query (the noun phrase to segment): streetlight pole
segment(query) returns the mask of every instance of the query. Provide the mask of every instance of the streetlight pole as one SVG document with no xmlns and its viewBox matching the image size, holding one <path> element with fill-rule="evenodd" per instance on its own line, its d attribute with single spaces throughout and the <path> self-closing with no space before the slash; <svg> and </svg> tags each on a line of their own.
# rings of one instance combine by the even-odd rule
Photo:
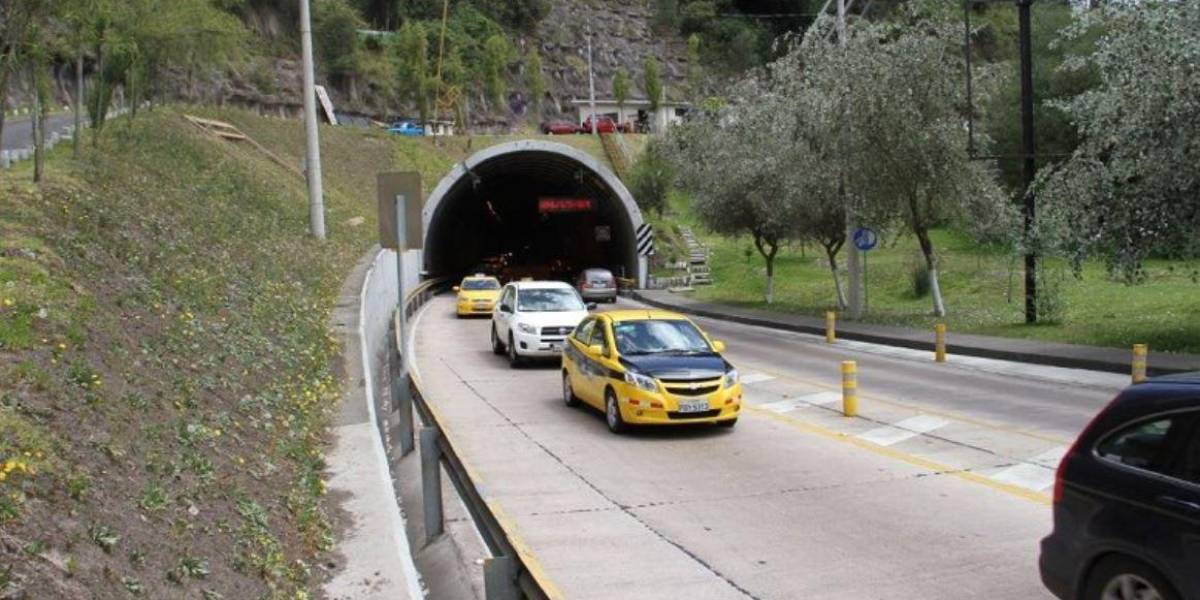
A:
<svg viewBox="0 0 1200 600">
<path fill-rule="evenodd" d="M 1034 106 L 1032 75 L 1031 42 L 1031 0 L 1018 0 L 1020 76 L 1022 141 L 1024 196 L 1023 201 L 1023 230 L 1027 246 L 1024 257 L 1025 279 L 1025 322 L 1030 323 L 1037 323 L 1037 254 L 1028 245 L 1034 225 L 1036 204 L 1033 186 L 1036 173 L 1034 124 L 1033 110 Z"/>
<path fill-rule="evenodd" d="M 590 115 L 592 133 L 598 137 L 599 133 L 598 129 L 598 120 L 596 116 L 595 89 L 593 67 L 592 42 L 592 31 L 589 23 L 587 30 L 588 75 L 589 79 Z"/>
<path fill-rule="evenodd" d="M 310 0 L 299 0 L 302 49 L 303 93 L 303 101 L 306 136 L 306 156 L 305 171 L 309 194 L 310 222 L 310 234 L 323 241 L 326 236 L 324 218 L 323 195 L 315 93 L 315 81 L 311 28 Z"/>
<path fill-rule="evenodd" d="M 846 202 L 846 242 L 844 246 L 847 251 L 846 259 L 848 292 L 847 297 L 849 314 L 851 318 L 857 319 L 862 317 L 864 310 L 864 295 L 862 259 L 860 252 L 854 242 L 854 235 L 858 225 L 857 218 L 849 202 Z M 845 0 L 837 0 L 837 31 L 839 44 L 844 53 L 847 44 L 846 5 Z M 839 186 L 845 201 L 845 184 L 843 175 Z"/>
</svg>

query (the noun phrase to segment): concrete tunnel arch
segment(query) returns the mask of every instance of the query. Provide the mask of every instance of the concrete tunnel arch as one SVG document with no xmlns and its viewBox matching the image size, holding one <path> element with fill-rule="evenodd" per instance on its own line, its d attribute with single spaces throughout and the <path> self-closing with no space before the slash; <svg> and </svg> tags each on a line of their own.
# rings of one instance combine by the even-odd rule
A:
<svg viewBox="0 0 1200 600">
<path fill-rule="evenodd" d="M 588 153 L 562 143 L 537 140 L 520 140 L 497 145 L 479 151 L 454 166 L 429 194 L 422 210 L 424 241 L 423 262 L 429 276 L 456 276 L 476 270 L 486 257 L 511 252 L 516 263 L 533 263 L 555 257 L 577 269 L 604 266 L 645 286 L 647 261 L 638 255 L 636 234 L 645 221 L 632 195 L 615 174 Z M 585 214 L 540 214 L 537 209 L 538 197 L 592 197 L 594 209 Z M 607 225 L 611 238 L 602 242 L 596 228 Z"/>
</svg>

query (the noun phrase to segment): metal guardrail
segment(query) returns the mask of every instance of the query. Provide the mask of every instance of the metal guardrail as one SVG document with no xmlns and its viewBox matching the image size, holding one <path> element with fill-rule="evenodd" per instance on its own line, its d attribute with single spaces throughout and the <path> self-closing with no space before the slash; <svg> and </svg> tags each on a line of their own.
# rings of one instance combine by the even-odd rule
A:
<svg viewBox="0 0 1200 600">
<path fill-rule="evenodd" d="M 424 399 L 420 382 L 402 371 L 400 336 L 396 334 L 399 314 L 397 309 L 389 329 L 388 357 L 390 392 L 376 401 L 387 405 L 376 407 L 377 425 L 388 455 L 389 468 L 393 469 L 414 447 L 413 409 L 420 416 L 422 427 L 419 432 L 422 479 L 423 513 L 427 543 L 443 532 L 443 516 L 441 474 L 443 468 L 460 496 L 492 557 L 484 562 L 485 595 L 488 600 L 548 600 L 552 597 L 545 588 L 553 589 L 553 585 L 544 581 L 537 568 L 530 568 L 528 556 L 521 552 L 495 512 L 478 491 L 470 472 L 445 432 L 436 409 Z M 450 283 L 448 277 L 425 280 L 406 295 L 403 308 L 406 317 L 410 317 Z"/>
</svg>

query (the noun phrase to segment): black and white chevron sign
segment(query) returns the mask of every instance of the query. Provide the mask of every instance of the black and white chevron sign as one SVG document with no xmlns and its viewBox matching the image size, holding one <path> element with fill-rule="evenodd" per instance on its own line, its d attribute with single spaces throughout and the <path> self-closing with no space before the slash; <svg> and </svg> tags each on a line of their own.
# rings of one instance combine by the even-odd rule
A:
<svg viewBox="0 0 1200 600">
<path fill-rule="evenodd" d="M 642 256 L 650 256 L 655 254 L 654 245 L 654 238 L 653 229 L 650 224 L 643 223 L 637 228 L 636 235 L 636 242 L 638 254 Z"/>
</svg>

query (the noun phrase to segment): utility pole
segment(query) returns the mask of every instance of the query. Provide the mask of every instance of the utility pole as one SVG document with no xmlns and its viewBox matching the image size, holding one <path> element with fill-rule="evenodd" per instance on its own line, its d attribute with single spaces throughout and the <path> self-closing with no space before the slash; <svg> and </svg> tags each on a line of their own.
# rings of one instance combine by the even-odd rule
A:
<svg viewBox="0 0 1200 600">
<path fill-rule="evenodd" d="M 1036 171 L 1034 123 L 1033 111 L 1034 107 L 1032 76 L 1031 41 L 1031 0 L 1018 0 L 1020 73 L 1022 144 L 1024 196 L 1023 203 L 1023 230 L 1027 243 L 1031 235 L 1034 224 L 1036 203 L 1033 188 Z M 1025 322 L 1031 324 L 1037 322 L 1037 256 L 1034 250 L 1027 247 L 1024 258 L 1025 278 Z"/>
<path fill-rule="evenodd" d="M 598 137 L 599 133 L 598 120 L 596 116 L 595 89 L 593 67 L 592 44 L 592 32 L 590 24 L 587 27 L 587 43 L 588 65 L 590 108 L 591 117 L 590 115 L 592 133 Z"/>
<path fill-rule="evenodd" d="M 854 234 L 858 227 L 857 218 L 853 209 L 847 200 L 846 211 L 846 242 L 844 246 L 847 251 L 846 259 L 848 292 L 847 296 L 849 316 L 854 319 L 861 318 L 864 312 L 863 273 L 861 255 L 854 243 Z M 838 41 L 844 53 L 847 45 L 846 4 L 845 0 L 837 0 L 837 27 Z M 844 174 L 839 186 L 843 196 L 843 201 L 846 201 Z"/>
<path fill-rule="evenodd" d="M 302 56 L 304 112 L 306 136 L 306 156 L 305 171 L 309 193 L 310 223 L 310 234 L 323 241 L 326 236 L 324 218 L 322 181 L 316 107 L 315 82 L 311 27 L 310 5 L 309 0 L 299 0 L 302 44 Z"/>
</svg>

